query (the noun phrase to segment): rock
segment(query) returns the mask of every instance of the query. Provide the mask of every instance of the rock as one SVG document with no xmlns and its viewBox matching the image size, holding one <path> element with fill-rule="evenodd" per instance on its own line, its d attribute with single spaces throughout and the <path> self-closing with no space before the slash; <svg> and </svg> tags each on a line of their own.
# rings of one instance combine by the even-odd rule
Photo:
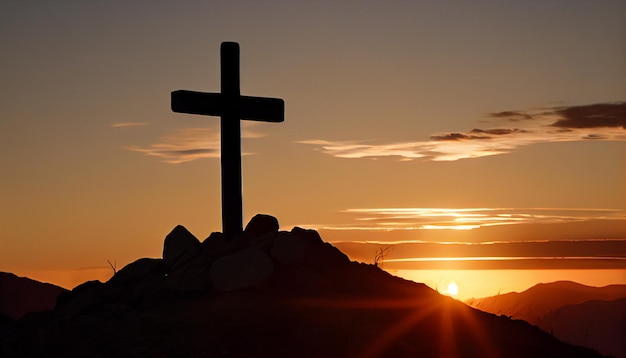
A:
<svg viewBox="0 0 626 358">
<path fill-rule="evenodd" d="M 200 248 L 200 241 L 184 227 L 180 225 L 178 225 L 166 236 L 163 251 L 163 258 L 167 272 L 169 272 L 196 256 Z"/>
<path fill-rule="evenodd" d="M 298 227 L 294 227 L 290 233 L 293 237 L 312 245 L 325 243 L 324 242 L 316 230 L 309 229 L 305 229 Z"/>
<path fill-rule="evenodd" d="M 165 266 L 162 259 L 147 258 L 141 258 L 127 265 L 116 273 L 107 283 L 113 285 L 124 285 L 131 284 L 145 280 L 149 276 L 158 276 L 163 277 L 165 274 Z"/>
<path fill-rule="evenodd" d="M 306 253 L 306 245 L 303 240 L 299 240 L 286 232 L 280 232 L 275 240 L 271 249 L 271 257 L 278 262 L 282 264 L 291 264 L 302 261 Z"/>
<path fill-rule="evenodd" d="M 188 291 L 204 290 L 210 288 L 210 272 L 212 260 L 205 255 L 199 255 L 186 263 L 178 267 L 167 275 L 165 282 L 165 287 L 170 289 Z"/>
<path fill-rule="evenodd" d="M 141 302 L 146 298 L 151 296 L 164 286 L 166 270 L 163 260 L 151 258 L 142 258 L 126 266 L 115 274 L 106 284 L 106 288 L 105 292 L 112 296 L 115 300 L 130 304 L 137 304 Z"/>
<path fill-rule="evenodd" d="M 223 233 L 219 232 L 212 232 L 209 237 L 202 242 L 201 246 L 201 250 L 202 254 L 211 257 L 215 259 L 216 258 L 233 253 L 233 251 L 236 247 L 236 243 L 231 240 L 227 239 Z"/>
<path fill-rule="evenodd" d="M 286 243 L 282 242 L 273 250 L 272 254 L 283 259 L 288 258 L 280 255 L 285 255 L 290 256 L 293 260 L 298 259 L 298 263 L 315 267 L 322 267 L 327 268 L 350 263 L 349 257 L 330 244 L 323 241 L 317 231 L 294 227 L 290 233 L 286 240 L 299 242 L 299 244 L 293 243 Z M 298 257 L 303 250 L 302 257 Z M 282 248 L 280 246 L 288 246 Z M 299 246 L 303 247 L 300 250 Z"/>
<path fill-rule="evenodd" d="M 213 287 L 219 291 L 230 291 L 248 287 L 255 286 L 271 276 L 274 270 L 273 262 L 264 252 L 256 248 L 250 248 L 232 255 L 220 258 L 213 263 L 210 272 L 210 279 Z"/>
<path fill-rule="evenodd" d="M 277 218 L 270 215 L 262 214 L 257 214 L 252 218 L 246 226 L 244 230 L 244 235 L 251 237 L 257 237 L 262 236 L 269 233 L 277 233 L 279 229 L 279 224 Z"/>
<path fill-rule="evenodd" d="M 54 312 L 55 317 L 60 317 L 75 316 L 93 307 L 101 304 L 105 299 L 103 292 L 104 290 L 104 284 L 97 280 L 92 280 L 79 285 L 70 291 L 63 293 L 58 297 Z"/>
</svg>

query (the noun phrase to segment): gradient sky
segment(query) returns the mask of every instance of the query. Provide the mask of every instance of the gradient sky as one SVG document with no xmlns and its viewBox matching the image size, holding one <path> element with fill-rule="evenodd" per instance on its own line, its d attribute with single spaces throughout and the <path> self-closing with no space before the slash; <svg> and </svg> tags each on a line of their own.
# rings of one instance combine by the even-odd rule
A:
<svg viewBox="0 0 626 358">
<path fill-rule="evenodd" d="M 63 270 L 106 266 L 106 259 L 125 264 L 145 256 L 160 257 L 165 234 L 181 223 L 202 240 L 214 231 L 221 231 L 218 118 L 178 114 L 170 111 L 170 92 L 179 89 L 219 92 L 219 46 L 222 41 L 238 41 L 241 47 L 241 94 L 284 98 L 286 104 L 285 123 L 243 123 L 244 222 L 257 213 L 273 214 L 287 231 L 296 225 L 319 229 L 325 241 L 392 242 L 473 242 L 600 239 L 626 239 L 626 1 L 353 1 L 182 2 L 1 1 L 0 7 L 0 271 Z"/>
</svg>

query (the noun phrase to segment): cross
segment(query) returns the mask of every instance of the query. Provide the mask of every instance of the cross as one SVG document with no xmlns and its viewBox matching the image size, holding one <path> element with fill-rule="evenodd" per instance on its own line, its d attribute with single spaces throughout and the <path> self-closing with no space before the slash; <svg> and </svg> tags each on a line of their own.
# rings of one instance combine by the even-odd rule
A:
<svg viewBox="0 0 626 358">
<path fill-rule="evenodd" d="M 172 91 L 171 96 L 171 107 L 173 112 L 214 116 L 220 116 L 222 204 L 222 217 L 223 233 L 231 239 L 243 231 L 242 218 L 241 142 L 240 119 L 271 122 L 284 122 L 284 103 L 283 99 L 244 96 L 240 95 L 240 55 L 239 44 L 235 42 L 223 42 L 220 49 L 221 61 L 221 93 L 207 93 L 182 90 Z"/>
</svg>

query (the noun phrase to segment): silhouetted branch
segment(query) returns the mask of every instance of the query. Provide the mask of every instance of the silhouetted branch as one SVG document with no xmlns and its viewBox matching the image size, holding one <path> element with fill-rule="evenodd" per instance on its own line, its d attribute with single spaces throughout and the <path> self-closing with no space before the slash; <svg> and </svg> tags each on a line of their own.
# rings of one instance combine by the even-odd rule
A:
<svg viewBox="0 0 626 358">
<path fill-rule="evenodd" d="M 111 261 L 107 259 L 107 261 L 109 265 L 113 271 L 114 276 L 117 272 L 116 265 L 116 259 L 112 264 Z"/>
<path fill-rule="evenodd" d="M 374 261 L 374 265 L 378 267 L 379 266 L 379 262 L 382 263 L 382 260 L 383 262 L 386 255 L 387 255 L 391 248 L 391 246 L 389 246 L 387 247 L 378 249 L 376 253 Z"/>
</svg>

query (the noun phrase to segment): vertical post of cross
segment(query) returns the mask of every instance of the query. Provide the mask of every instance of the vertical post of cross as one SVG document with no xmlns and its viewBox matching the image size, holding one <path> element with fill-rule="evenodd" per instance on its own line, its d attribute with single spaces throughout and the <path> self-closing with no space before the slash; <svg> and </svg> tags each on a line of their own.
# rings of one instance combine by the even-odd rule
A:
<svg viewBox="0 0 626 358">
<path fill-rule="evenodd" d="M 221 46 L 221 90 L 224 107 L 221 117 L 221 161 L 222 201 L 222 220 L 224 234 L 230 237 L 234 237 L 243 231 L 242 194 L 240 117 L 239 110 L 240 86 L 240 53 L 239 44 L 234 42 L 223 42 Z"/>
<path fill-rule="evenodd" d="M 183 90 L 179 90 L 171 92 L 171 107 L 174 112 L 201 115 L 220 116 L 221 146 L 222 217 L 223 232 L 230 240 L 240 234 L 243 230 L 241 159 L 241 133 L 240 120 L 249 120 L 269 122 L 284 122 L 284 100 L 277 98 L 240 96 L 240 55 L 239 44 L 234 42 L 223 42 L 221 46 L 221 93 L 208 93 Z"/>
</svg>

